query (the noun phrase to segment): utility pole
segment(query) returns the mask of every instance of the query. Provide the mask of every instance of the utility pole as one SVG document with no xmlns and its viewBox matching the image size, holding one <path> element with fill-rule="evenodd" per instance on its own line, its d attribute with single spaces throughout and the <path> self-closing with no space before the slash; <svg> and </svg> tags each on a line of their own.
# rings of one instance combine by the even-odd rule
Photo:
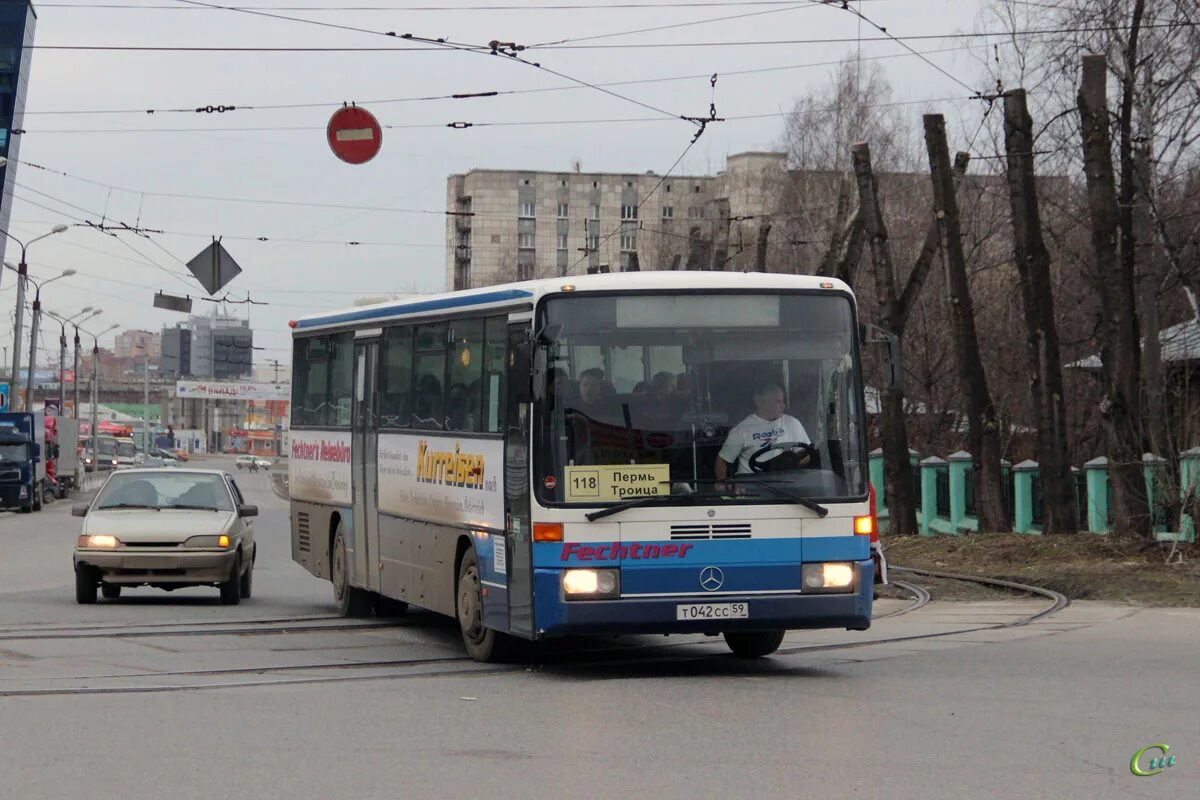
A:
<svg viewBox="0 0 1200 800">
<path fill-rule="evenodd" d="M 58 412 L 60 416 L 65 416 L 65 369 L 67 349 L 67 345 L 65 333 L 65 323 L 60 333 L 60 364 L 59 387 L 59 408 Z"/>
</svg>

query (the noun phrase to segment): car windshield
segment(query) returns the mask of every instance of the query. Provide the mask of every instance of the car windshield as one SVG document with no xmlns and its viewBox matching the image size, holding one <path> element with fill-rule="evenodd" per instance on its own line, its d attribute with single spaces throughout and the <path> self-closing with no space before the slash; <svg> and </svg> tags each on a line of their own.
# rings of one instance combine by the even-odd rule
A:
<svg viewBox="0 0 1200 800">
<path fill-rule="evenodd" d="M 99 510 L 118 508 L 151 508 L 166 509 L 177 507 L 233 511 L 233 504 L 224 480 L 220 475 L 197 473 L 180 473 L 173 470 L 169 472 L 119 472 L 113 475 L 105 485 L 96 502 L 95 508 Z"/>
<path fill-rule="evenodd" d="M 578 295 L 547 300 L 541 325 L 561 325 L 554 344 L 547 346 L 549 385 L 538 410 L 536 486 L 543 502 L 592 505 L 660 494 L 693 495 L 714 490 L 714 484 L 731 479 L 737 488 L 722 492 L 722 497 L 844 499 L 866 495 L 866 457 L 852 305 L 845 295 L 830 293 L 812 294 Z"/>
<path fill-rule="evenodd" d="M 15 443 L 11 444 L 0 444 L 0 460 L 11 461 L 25 461 L 28 457 L 28 445 L 23 443 Z"/>
</svg>

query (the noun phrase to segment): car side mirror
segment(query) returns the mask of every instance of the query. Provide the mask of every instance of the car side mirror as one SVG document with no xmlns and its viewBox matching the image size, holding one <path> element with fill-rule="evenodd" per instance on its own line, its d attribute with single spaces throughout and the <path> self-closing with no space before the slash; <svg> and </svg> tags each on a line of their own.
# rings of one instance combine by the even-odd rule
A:
<svg viewBox="0 0 1200 800">
<path fill-rule="evenodd" d="M 87 502 L 73 505 L 72 510 L 72 516 L 77 517 L 86 517 L 90 506 Z"/>
<path fill-rule="evenodd" d="M 255 505 L 250 505 L 244 504 L 238 506 L 238 516 L 242 518 L 253 517 L 257 517 L 259 514 L 259 508 Z"/>
</svg>

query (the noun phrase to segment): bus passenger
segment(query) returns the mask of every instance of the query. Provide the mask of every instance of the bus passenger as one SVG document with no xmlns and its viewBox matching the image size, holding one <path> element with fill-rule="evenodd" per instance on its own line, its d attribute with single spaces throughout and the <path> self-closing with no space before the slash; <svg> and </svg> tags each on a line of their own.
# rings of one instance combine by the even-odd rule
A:
<svg viewBox="0 0 1200 800">
<path fill-rule="evenodd" d="M 755 411 L 732 428 L 717 457 L 714 470 L 717 481 L 723 481 L 728 477 L 730 465 L 736 466 L 736 474 L 748 474 L 752 472 L 748 462 L 752 455 L 766 445 L 781 442 L 798 442 L 808 444 L 810 440 L 800 421 L 784 412 L 785 405 L 783 388 L 772 382 L 764 382 L 757 385 L 753 395 Z M 759 459 L 759 463 L 774 459 L 781 451 L 769 452 Z M 800 463 L 807 463 L 809 459 L 807 453 Z"/>
</svg>

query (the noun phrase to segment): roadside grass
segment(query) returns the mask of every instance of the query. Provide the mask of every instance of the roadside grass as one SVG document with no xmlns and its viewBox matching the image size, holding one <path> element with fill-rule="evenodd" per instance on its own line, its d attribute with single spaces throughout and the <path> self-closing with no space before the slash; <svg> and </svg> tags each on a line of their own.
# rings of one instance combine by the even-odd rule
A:
<svg viewBox="0 0 1200 800">
<path fill-rule="evenodd" d="M 883 545 L 890 564 L 916 568 L 1011 580 L 1053 589 L 1072 599 L 1105 601 L 1152 606 L 1200 606 L 1200 548 L 1193 544 L 1178 544 L 1172 553 L 1172 544 L 1150 542 L 1130 536 L 1083 534 L 1052 536 L 1012 534 L 989 534 L 883 537 Z M 894 577 L 928 587 L 936 599 L 981 599 L 980 591 L 967 584 L 896 572 Z"/>
</svg>

